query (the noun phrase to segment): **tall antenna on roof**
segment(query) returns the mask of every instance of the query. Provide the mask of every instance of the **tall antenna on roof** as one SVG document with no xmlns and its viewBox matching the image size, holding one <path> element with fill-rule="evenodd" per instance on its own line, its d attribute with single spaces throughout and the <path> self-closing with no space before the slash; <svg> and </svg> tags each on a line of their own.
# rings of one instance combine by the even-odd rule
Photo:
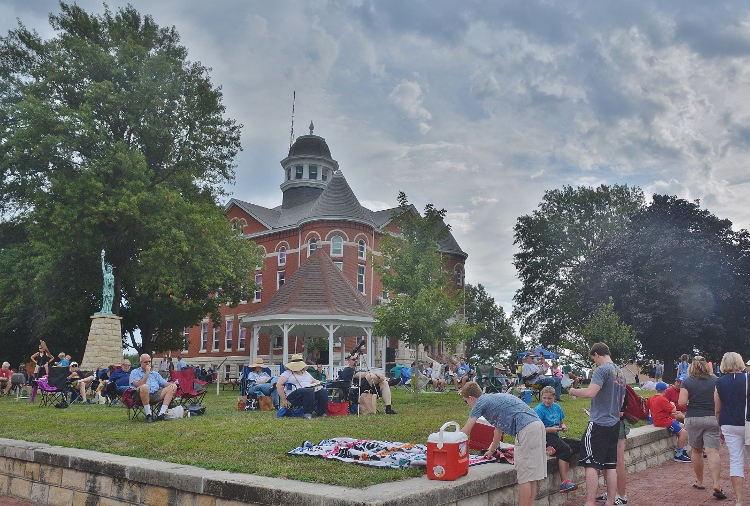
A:
<svg viewBox="0 0 750 506">
<path fill-rule="evenodd" d="M 294 90 L 293 95 L 292 116 L 291 122 L 290 141 L 290 149 L 292 145 L 294 138 L 294 131 L 293 127 L 294 123 L 294 110 L 296 98 L 296 90 Z"/>
</svg>

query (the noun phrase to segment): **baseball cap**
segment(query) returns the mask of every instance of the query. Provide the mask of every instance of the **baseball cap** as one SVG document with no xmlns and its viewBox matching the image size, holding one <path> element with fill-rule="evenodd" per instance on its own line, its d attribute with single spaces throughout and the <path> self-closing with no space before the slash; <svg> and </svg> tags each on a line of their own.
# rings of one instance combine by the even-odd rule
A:
<svg viewBox="0 0 750 506">
<path fill-rule="evenodd" d="M 663 391 L 667 390 L 668 386 L 666 383 L 662 382 L 657 382 L 655 386 L 655 390 L 658 391 Z"/>
</svg>

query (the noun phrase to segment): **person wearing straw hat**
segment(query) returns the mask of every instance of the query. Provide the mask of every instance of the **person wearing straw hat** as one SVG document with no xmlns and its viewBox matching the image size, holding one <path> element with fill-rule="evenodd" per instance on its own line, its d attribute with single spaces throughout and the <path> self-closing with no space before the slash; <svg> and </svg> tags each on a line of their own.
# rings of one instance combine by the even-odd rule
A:
<svg viewBox="0 0 750 506">
<path fill-rule="evenodd" d="M 38 348 L 38 352 L 34 354 L 30 357 L 35 364 L 35 377 L 38 379 L 49 375 L 49 364 L 52 360 L 52 356 L 44 340 L 40 340 L 40 344 Z"/>
<path fill-rule="evenodd" d="M 293 354 L 289 363 L 285 365 L 285 371 L 280 375 L 276 385 L 281 405 L 285 410 L 293 405 L 302 405 L 305 418 L 310 419 L 314 409 L 319 417 L 325 417 L 328 400 L 328 393 L 321 383 L 313 378 L 307 370 L 307 366 L 301 354 Z M 285 390 L 285 384 L 291 385 L 292 390 L 288 394 Z"/>
<path fill-rule="evenodd" d="M 248 394 L 253 394 L 272 397 L 274 408 L 279 409 L 279 397 L 278 393 L 274 387 L 275 385 L 274 379 L 266 372 L 262 370 L 266 365 L 263 359 L 259 357 L 254 360 L 247 378 L 248 381 L 250 381 L 252 386 L 248 390 Z"/>
</svg>

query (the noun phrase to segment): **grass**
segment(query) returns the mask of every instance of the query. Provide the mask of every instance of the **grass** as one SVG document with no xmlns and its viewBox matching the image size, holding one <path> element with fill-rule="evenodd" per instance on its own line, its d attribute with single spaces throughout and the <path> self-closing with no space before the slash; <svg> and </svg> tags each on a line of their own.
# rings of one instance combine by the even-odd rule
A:
<svg viewBox="0 0 750 506">
<path fill-rule="evenodd" d="M 356 487 L 361 487 L 419 476 L 423 471 L 411 469 L 399 470 L 372 468 L 319 459 L 285 455 L 288 451 L 307 441 L 317 442 L 330 437 L 347 437 L 425 443 L 430 433 L 437 432 L 444 422 L 453 420 L 463 425 L 470 411 L 456 393 L 424 393 L 415 401 L 411 394 L 397 387 L 393 392 L 393 405 L 399 414 L 392 416 L 380 413 L 376 415 L 316 418 L 308 421 L 300 418 L 276 418 L 276 412 L 237 411 L 237 390 L 222 391 L 218 397 L 214 389 L 210 389 L 205 399 L 206 412 L 204 416 L 146 425 L 143 420 L 129 421 L 123 406 L 107 407 L 103 405 L 73 405 L 63 410 L 31 404 L 27 400 L 15 401 L 14 397 L 0 398 L 0 425 L 4 428 L 2 437 L 197 466 L 202 468 Z M 580 437 L 588 420 L 583 410 L 590 402 L 584 399 L 573 399 L 565 395 L 561 404 L 565 412 L 570 437 Z M 512 442 L 513 438 L 507 436 L 505 442 Z"/>
</svg>

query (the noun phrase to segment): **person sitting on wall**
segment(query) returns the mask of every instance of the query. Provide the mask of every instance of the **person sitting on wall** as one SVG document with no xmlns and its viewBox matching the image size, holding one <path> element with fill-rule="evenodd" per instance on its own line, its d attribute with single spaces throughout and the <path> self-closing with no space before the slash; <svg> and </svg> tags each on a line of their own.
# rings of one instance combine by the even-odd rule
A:
<svg viewBox="0 0 750 506">
<path fill-rule="evenodd" d="M 396 414 L 391 405 L 391 395 L 390 386 L 387 378 L 378 372 L 372 371 L 357 371 L 357 364 L 358 356 L 355 354 L 347 356 L 347 367 L 339 371 L 339 380 L 347 382 L 353 382 L 353 384 L 361 384 L 360 391 L 375 390 L 382 398 L 385 405 L 385 414 Z"/>
</svg>

